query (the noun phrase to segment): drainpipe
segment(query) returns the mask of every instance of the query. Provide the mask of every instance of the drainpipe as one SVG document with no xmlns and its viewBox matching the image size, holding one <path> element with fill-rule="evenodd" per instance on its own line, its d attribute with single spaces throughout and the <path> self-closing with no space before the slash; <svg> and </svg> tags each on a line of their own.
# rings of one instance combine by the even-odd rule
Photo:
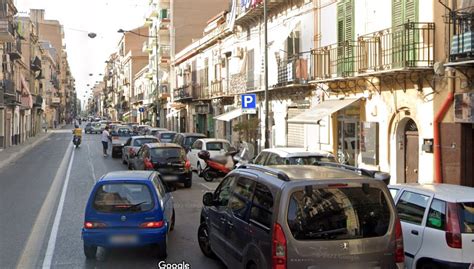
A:
<svg viewBox="0 0 474 269">
<path fill-rule="evenodd" d="M 434 124 L 434 168 L 435 172 L 434 183 L 443 183 L 442 168 L 441 150 L 440 139 L 440 131 L 439 126 L 446 113 L 450 107 L 454 100 L 455 82 L 454 72 L 449 70 L 448 81 L 448 88 L 449 92 L 444 101 L 440 109 L 435 116 L 433 124 Z"/>
</svg>

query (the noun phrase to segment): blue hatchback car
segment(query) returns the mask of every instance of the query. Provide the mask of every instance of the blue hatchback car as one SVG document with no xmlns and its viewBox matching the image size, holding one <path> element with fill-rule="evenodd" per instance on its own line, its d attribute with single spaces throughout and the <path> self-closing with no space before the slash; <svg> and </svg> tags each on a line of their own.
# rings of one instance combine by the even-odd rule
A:
<svg viewBox="0 0 474 269">
<path fill-rule="evenodd" d="M 95 259 L 97 247 L 114 248 L 153 246 L 156 254 L 160 258 L 167 258 L 167 243 L 168 233 L 174 228 L 175 218 L 173 199 L 169 192 L 175 190 L 174 186 L 168 186 L 162 179 L 160 174 L 154 171 L 118 171 L 106 174 L 95 184 L 89 197 L 85 212 L 84 226 L 82 230 L 82 237 L 84 245 L 84 253 L 87 259 Z"/>
</svg>

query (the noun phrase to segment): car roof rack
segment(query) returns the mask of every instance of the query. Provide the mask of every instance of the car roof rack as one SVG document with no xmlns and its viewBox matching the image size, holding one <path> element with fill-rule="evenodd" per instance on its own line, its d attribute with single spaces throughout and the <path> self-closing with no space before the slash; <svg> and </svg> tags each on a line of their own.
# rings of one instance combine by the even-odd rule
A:
<svg viewBox="0 0 474 269">
<path fill-rule="evenodd" d="M 321 162 L 317 161 L 312 164 L 318 166 L 323 166 L 339 168 L 352 171 L 364 176 L 370 177 L 378 180 L 382 180 L 387 186 L 390 182 L 390 174 L 384 172 L 371 170 L 360 168 L 353 166 L 338 163 L 326 162 Z"/>
<path fill-rule="evenodd" d="M 290 181 L 290 179 L 288 175 L 284 172 L 280 170 L 264 166 L 248 164 L 244 164 L 240 166 L 239 165 L 238 169 L 250 169 L 255 170 L 266 173 L 271 174 L 275 176 L 279 179 L 283 181 Z"/>
</svg>

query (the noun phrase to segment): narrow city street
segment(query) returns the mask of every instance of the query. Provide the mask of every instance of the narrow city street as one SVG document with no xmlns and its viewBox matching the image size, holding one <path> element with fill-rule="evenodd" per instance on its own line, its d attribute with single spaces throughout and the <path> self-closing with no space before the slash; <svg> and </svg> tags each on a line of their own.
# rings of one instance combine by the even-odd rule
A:
<svg viewBox="0 0 474 269">
<path fill-rule="evenodd" d="M 85 204 L 94 183 L 102 175 L 108 172 L 126 169 L 120 159 L 104 158 L 101 153 L 100 135 L 86 134 L 80 148 L 74 149 L 71 142 L 71 131 L 67 129 L 53 131 L 45 142 L 30 150 L 21 158 L 0 170 L 0 179 L 2 186 L 0 190 L 0 247 L 0 268 L 37 268 L 41 267 L 62 268 L 157 268 L 159 261 L 145 251 L 139 251 L 123 253 L 119 252 L 109 253 L 100 249 L 97 261 L 90 262 L 84 257 L 81 236 L 81 229 L 83 225 Z M 224 266 L 218 261 L 207 258 L 202 255 L 197 242 L 197 232 L 203 193 L 216 188 L 219 182 L 208 183 L 194 175 L 192 189 L 185 189 L 179 186 L 173 194 L 176 213 L 176 225 L 169 238 L 169 246 L 167 262 L 179 263 L 185 261 L 195 268 L 220 268 Z M 63 200 L 61 196 L 65 183 L 68 186 Z M 62 207 L 62 214 L 57 217 L 58 207 Z"/>
</svg>

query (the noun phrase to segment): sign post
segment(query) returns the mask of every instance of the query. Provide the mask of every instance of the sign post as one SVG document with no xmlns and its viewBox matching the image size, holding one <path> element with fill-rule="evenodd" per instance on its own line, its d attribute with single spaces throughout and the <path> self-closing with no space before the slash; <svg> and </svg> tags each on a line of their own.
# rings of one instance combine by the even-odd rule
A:
<svg viewBox="0 0 474 269">
<path fill-rule="evenodd" d="M 241 97 L 242 113 L 245 114 L 256 114 L 256 108 L 257 100 L 256 94 L 242 94 Z"/>
</svg>

